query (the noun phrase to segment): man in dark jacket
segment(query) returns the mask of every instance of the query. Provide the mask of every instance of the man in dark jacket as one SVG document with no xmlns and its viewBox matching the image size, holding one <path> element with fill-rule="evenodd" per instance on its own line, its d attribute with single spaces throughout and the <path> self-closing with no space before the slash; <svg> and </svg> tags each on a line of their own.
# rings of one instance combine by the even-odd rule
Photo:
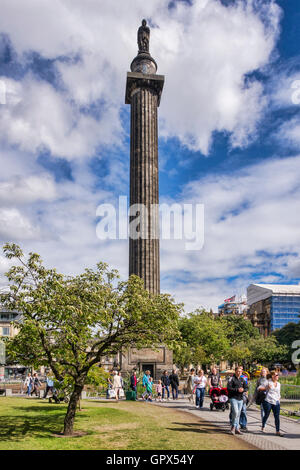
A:
<svg viewBox="0 0 300 470">
<path fill-rule="evenodd" d="M 176 369 L 174 369 L 172 373 L 169 377 L 172 390 L 172 395 L 174 400 L 177 399 L 178 399 L 178 394 L 179 380 L 178 375 Z"/>
<path fill-rule="evenodd" d="M 240 416 L 243 404 L 243 394 L 248 391 L 248 385 L 243 377 L 241 377 L 242 371 L 242 367 L 236 367 L 234 375 L 229 379 L 227 387 L 228 391 L 228 394 L 231 406 L 231 434 L 241 434 L 239 427 Z"/>
<path fill-rule="evenodd" d="M 169 388 L 170 384 L 170 380 L 167 369 L 166 369 L 161 377 L 162 385 L 162 399 L 164 399 L 165 391 L 167 392 L 167 399 L 169 400 L 170 393 Z"/>
</svg>

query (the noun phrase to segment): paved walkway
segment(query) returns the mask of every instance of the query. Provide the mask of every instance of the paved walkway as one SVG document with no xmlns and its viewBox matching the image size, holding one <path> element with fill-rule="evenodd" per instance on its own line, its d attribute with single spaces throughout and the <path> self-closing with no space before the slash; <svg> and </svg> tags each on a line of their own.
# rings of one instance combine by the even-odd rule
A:
<svg viewBox="0 0 300 470">
<path fill-rule="evenodd" d="M 300 420 L 294 420 L 291 418 L 280 417 L 281 431 L 285 434 L 283 438 L 275 435 L 274 417 L 271 411 L 271 413 L 264 433 L 260 432 L 261 424 L 260 411 L 254 407 L 250 407 L 247 411 L 248 425 L 248 432 L 235 436 L 246 441 L 259 449 L 268 450 L 300 450 Z M 204 408 L 200 410 L 196 408 L 186 399 L 179 399 L 176 401 L 165 402 L 161 403 L 157 402 L 152 402 L 156 406 L 161 406 L 173 408 L 193 414 L 221 428 L 230 432 L 229 419 L 229 411 L 214 410 L 210 412 L 209 405 L 210 401 L 207 397 L 204 403 Z"/>
</svg>

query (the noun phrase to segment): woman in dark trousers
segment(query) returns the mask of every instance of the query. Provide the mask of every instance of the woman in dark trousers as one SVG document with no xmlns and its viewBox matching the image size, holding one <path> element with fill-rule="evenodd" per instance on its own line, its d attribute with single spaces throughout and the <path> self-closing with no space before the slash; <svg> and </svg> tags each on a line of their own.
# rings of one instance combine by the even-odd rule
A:
<svg viewBox="0 0 300 470">
<path fill-rule="evenodd" d="M 179 380 L 178 375 L 176 370 L 173 370 L 172 374 L 169 377 L 172 390 L 172 395 L 174 400 L 177 399 L 178 399 L 178 394 Z"/>
<path fill-rule="evenodd" d="M 137 386 L 138 380 L 136 376 L 136 371 L 133 371 L 131 376 L 130 379 L 130 387 L 136 394 L 136 398 L 135 398 L 137 401 Z"/>
<path fill-rule="evenodd" d="M 280 401 L 281 397 L 280 392 L 280 384 L 278 380 L 279 376 L 275 371 L 271 371 L 271 379 L 266 387 L 261 387 L 261 390 L 266 390 L 266 397 L 262 404 L 264 409 L 264 415 L 262 421 L 262 427 L 261 431 L 264 432 L 265 426 L 270 414 L 271 410 L 272 410 L 274 417 L 275 421 L 276 435 L 282 437 L 283 433 L 280 430 Z"/>
<path fill-rule="evenodd" d="M 169 401 L 170 391 L 169 393 L 170 380 L 167 369 L 166 369 L 161 377 L 162 385 L 162 398 L 164 401 L 165 391 L 167 392 L 167 398 Z"/>
</svg>

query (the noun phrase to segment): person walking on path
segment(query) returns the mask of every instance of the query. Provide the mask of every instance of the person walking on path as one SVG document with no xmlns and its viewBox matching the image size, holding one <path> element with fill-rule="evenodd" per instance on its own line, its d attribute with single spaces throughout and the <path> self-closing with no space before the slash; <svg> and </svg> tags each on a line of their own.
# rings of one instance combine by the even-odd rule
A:
<svg viewBox="0 0 300 470">
<path fill-rule="evenodd" d="M 273 370 L 271 373 L 271 380 L 268 381 L 268 385 L 265 387 L 261 387 L 261 390 L 265 389 L 266 393 L 266 397 L 264 401 L 263 400 L 264 416 L 262 422 L 262 432 L 263 432 L 271 411 L 272 410 L 274 416 L 276 431 L 276 435 L 283 437 L 283 433 L 280 432 L 280 400 L 281 398 L 280 391 L 279 374 Z"/>
<path fill-rule="evenodd" d="M 53 394 L 54 382 L 53 377 L 47 374 L 46 377 L 46 388 L 44 396 L 44 399 L 46 399 L 49 391 Z"/>
<path fill-rule="evenodd" d="M 156 386 L 156 392 L 157 396 L 156 400 L 160 402 L 162 402 L 162 381 L 160 380 L 158 380 L 158 384 Z"/>
<path fill-rule="evenodd" d="M 222 387 L 222 380 L 219 373 L 218 373 L 216 368 L 214 367 L 213 366 L 211 373 L 208 377 L 208 384 L 209 388 L 220 387 Z"/>
<path fill-rule="evenodd" d="M 114 370 L 112 381 L 112 387 L 115 392 L 115 397 L 116 401 L 119 401 L 120 395 L 120 391 L 122 387 L 122 384 L 121 377 L 116 370 L 115 372 Z"/>
<path fill-rule="evenodd" d="M 121 372 L 118 372 L 118 375 L 120 378 L 121 387 L 123 388 L 124 386 L 124 382 Z"/>
<path fill-rule="evenodd" d="M 133 371 L 131 376 L 130 379 L 130 387 L 132 390 L 132 391 L 136 393 L 136 401 L 137 399 L 137 386 L 138 380 L 136 376 L 136 371 Z"/>
<path fill-rule="evenodd" d="M 152 402 L 153 388 L 153 380 L 151 376 L 149 376 L 149 379 L 147 383 L 146 384 L 146 390 L 148 394 L 148 398 L 146 399 L 151 402 Z"/>
<path fill-rule="evenodd" d="M 248 391 L 244 391 L 243 396 L 243 405 L 241 410 L 240 419 L 240 429 L 245 432 L 249 431 L 248 430 L 247 427 L 247 411 L 248 395 Z M 241 366 L 242 373 L 241 376 L 245 381 L 248 387 L 248 379 L 247 375 L 243 372 L 243 367 Z"/>
<path fill-rule="evenodd" d="M 242 371 L 241 367 L 235 367 L 235 373 L 228 382 L 227 390 L 228 388 L 228 394 L 231 406 L 231 434 L 241 434 L 239 429 L 240 425 L 239 420 L 240 422 L 240 416 L 243 405 L 243 393 L 248 391 L 248 386 L 244 378 L 241 377 Z"/>
<path fill-rule="evenodd" d="M 207 379 L 204 374 L 204 371 L 201 369 L 198 374 L 195 378 L 194 381 L 196 397 L 196 405 L 199 409 L 203 408 L 204 399 L 206 386 L 207 384 Z"/>
<path fill-rule="evenodd" d="M 261 419 L 262 421 L 264 416 L 264 412 L 263 401 L 265 400 L 266 396 L 266 388 L 268 385 L 268 377 L 267 379 L 268 369 L 266 368 L 262 368 L 260 375 L 260 376 L 257 381 L 255 390 L 253 396 L 253 401 L 258 405 L 260 405 L 261 415 Z"/>
<path fill-rule="evenodd" d="M 170 384 L 170 380 L 167 369 L 166 369 L 161 377 L 162 384 L 163 388 L 162 393 L 162 398 L 164 401 L 165 391 L 167 392 L 167 400 L 169 400 L 170 394 L 169 388 Z"/>
<path fill-rule="evenodd" d="M 28 374 L 24 382 L 24 386 L 26 387 L 26 393 L 28 397 L 28 399 L 31 394 L 32 389 L 33 385 L 33 379 L 30 372 Z"/>
<path fill-rule="evenodd" d="M 142 395 L 142 399 L 145 401 L 146 396 L 148 400 L 149 396 L 149 391 L 150 385 L 149 387 L 150 377 L 150 371 L 148 370 L 146 370 L 144 374 L 142 384 L 143 382 L 143 386 L 145 389 L 144 393 Z M 152 390 L 152 383 L 151 385 L 151 392 Z"/>
<path fill-rule="evenodd" d="M 110 371 L 109 374 L 110 374 L 107 379 L 107 386 L 106 395 L 106 399 L 110 399 L 110 390 L 112 390 L 112 371 Z"/>
<path fill-rule="evenodd" d="M 124 387 L 124 380 L 120 371 L 119 370 L 118 375 L 120 378 L 121 387 L 119 391 L 119 398 L 124 398 L 125 394 Z"/>
<path fill-rule="evenodd" d="M 189 396 L 188 395 L 188 400 L 193 403 L 194 403 L 194 384 L 195 374 L 195 370 L 196 369 L 192 368 L 188 377 L 187 382 L 186 391 Z"/>
<path fill-rule="evenodd" d="M 37 397 L 41 396 L 40 395 L 39 390 L 39 388 L 42 385 L 39 379 L 38 378 L 36 372 L 35 374 L 34 372 L 32 380 L 33 379 L 31 395 L 33 395 L 34 392 Z"/>
<path fill-rule="evenodd" d="M 177 400 L 178 398 L 179 376 L 178 378 L 177 370 L 175 368 L 172 373 L 169 377 L 172 391 L 172 394 L 173 400 Z"/>
</svg>

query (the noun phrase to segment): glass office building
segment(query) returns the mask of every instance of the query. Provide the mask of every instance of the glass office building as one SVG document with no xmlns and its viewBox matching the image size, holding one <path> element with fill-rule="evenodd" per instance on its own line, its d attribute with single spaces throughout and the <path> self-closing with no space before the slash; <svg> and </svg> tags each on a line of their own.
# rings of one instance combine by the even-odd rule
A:
<svg viewBox="0 0 300 470">
<path fill-rule="evenodd" d="M 266 336 L 270 334 L 273 330 L 281 328 L 291 322 L 298 323 L 300 320 L 300 285 L 255 284 L 251 284 L 247 290 L 247 302 L 249 310 L 249 315 L 253 324 L 258 327 L 262 334 Z"/>
<path fill-rule="evenodd" d="M 298 295 L 279 294 L 271 296 L 271 331 L 275 329 L 281 328 L 285 325 L 290 322 L 298 323 L 300 319 L 299 317 L 300 313 L 300 294 Z"/>
</svg>

